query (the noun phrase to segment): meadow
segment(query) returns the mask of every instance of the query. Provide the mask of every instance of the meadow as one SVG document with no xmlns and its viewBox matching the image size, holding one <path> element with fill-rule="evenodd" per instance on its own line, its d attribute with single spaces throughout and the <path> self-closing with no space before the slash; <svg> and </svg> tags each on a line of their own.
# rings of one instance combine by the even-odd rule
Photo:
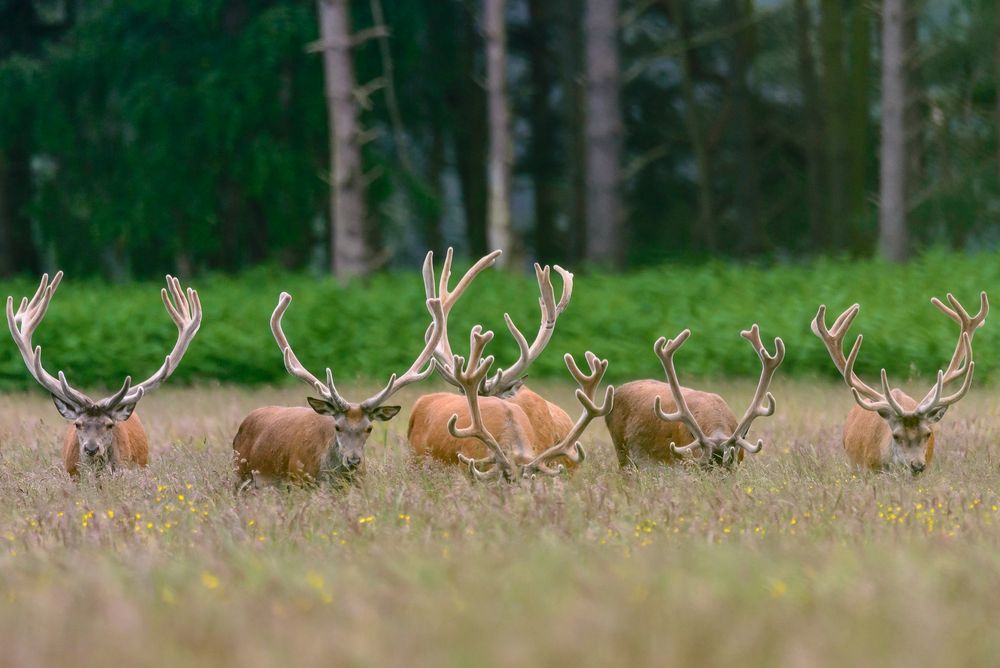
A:
<svg viewBox="0 0 1000 668">
<path fill-rule="evenodd" d="M 604 424 L 595 422 L 584 438 L 589 460 L 571 477 L 506 486 L 473 484 L 463 470 L 410 459 L 404 439 L 408 409 L 416 395 L 434 386 L 408 388 L 398 397 L 405 411 L 392 422 L 378 425 L 368 446 L 366 477 L 355 486 L 262 490 L 236 495 L 229 459 L 231 438 L 243 414 L 260 404 L 303 404 L 304 387 L 165 387 L 142 402 L 139 410 L 152 438 L 149 469 L 73 484 L 60 467 L 59 445 L 64 424 L 42 392 L 0 395 L 0 662 L 6 665 L 404 665 L 409 666 L 578 665 L 902 666 L 987 665 L 1000 663 L 1000 455 L 1000 388 L 981 383 L 941 421 L 935 462 L 922 477 L 851 471 L 840 449 L 840 426 L 852 400 L 841 383 L 778 377 L 776 416 L 756 421 L 751 435 L 765 438 L 765 449 L 730 474 L 682 467 L 620 472 Z M 741 408 L 754 390 L 751 380 L 703 381 Z M 533 383 L 568 409 L 576 405 L 568 383 Z M 929 380 L 906 385 L 922 393 Z M 374 382 L 350 390 L 373 390 Z"/>
</svg>

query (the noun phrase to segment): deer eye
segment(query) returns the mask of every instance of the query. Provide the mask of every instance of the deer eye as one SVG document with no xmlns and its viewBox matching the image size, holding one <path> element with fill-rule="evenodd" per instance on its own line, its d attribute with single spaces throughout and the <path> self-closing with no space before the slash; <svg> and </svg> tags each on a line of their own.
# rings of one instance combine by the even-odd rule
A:
<svg viewBox="0 0 1000 668">
<path fill-rule="evenodd" d="M 370 424 L 365 430 L 366 433 L 371 433 L 373 429 L 373 428 Z"/>
</svg>

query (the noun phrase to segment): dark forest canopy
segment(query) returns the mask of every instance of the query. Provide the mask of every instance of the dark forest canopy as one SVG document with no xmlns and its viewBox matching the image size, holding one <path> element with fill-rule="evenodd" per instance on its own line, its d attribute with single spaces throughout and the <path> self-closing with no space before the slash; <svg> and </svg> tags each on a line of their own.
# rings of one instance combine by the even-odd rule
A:
<svg viewBox="0 0 1000 668">
<path fill-rule="evenodd" d="M 119 280 L 172 272 L 235 271 L 264 261 L 290 268 L 329 267 L 330 158 L 322 55 L 307 47 L 319 39 L 316 2 L 284 0 L 0 0 L 0 275 L 35 273 L 52 266 Z M 878 240 L 880 7 L 858 0 L 621 0 L 618 10 L 621 234 L 627 264 L 640 266 L 679 256 L 781 259 L 806 254 L 871 255 Z M 352 50 L 361 127 L 361 151 L 372 267 L 415 264 L 425 249 L 454 245 L 469 255 L 485 251 L 488 201 L 486 59 L 482 3 L 471 0 L 351 0 L 350 32 L 362 36 Z M 907 199 L 911 244 L 991 249 L 1000 239 L 997 69 L 1000 65 L 1000 31 L 994 3 L 983 0 L 911 3 L 905 32 L 911 46 Z M 513 154 L 510 204 L 516 256 L 581 265 L 591 257 L 585 237 L 589 31 L 586 0 L 505 0 L 506 60 Z"/>
</svg>

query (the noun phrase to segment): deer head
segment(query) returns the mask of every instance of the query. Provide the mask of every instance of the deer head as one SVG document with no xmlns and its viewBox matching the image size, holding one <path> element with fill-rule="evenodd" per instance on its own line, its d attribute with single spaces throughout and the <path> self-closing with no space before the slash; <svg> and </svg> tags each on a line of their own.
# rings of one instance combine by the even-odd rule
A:
<svg viewBox="0 0 1000 668">
<path fill-rule="evenodd" d="M 754 396 L 748 408 L 732 432 L 726 433 L 717 430 L 706 434 L 686 402 L 675 368 L 673 357 L 676 352 L 690 336 L 690 330 L 685 329 L 675 339 L 667 340 L 661 336 L 654 344 L 654 351 L 661 361 L 677 408 L 676 412 L 668 413 L 662 410 L 661 396 L 657 395 L 654 400 L 653 411 L 659 419 L 670 422 L 682 422 L 693 436 L 692 442 L 679 447 L 674 443 L 669 444 L 674 454 L 689 455 L 696 451 L 700 452 L 699 462 L 703 465 L 720 464 L 731 467 L 736 461 L 736 449 L 740 448 L 751 454 L 759 452 L 763 446 L 763 441 L 759 439 L 755 445 L 745 439 L 755 418 L 773 415 L 775 408 L 775 400 L 768 388 L 776 370 L 783 360 L 785 353 L 783 341 L 775 337 L 775 355 L 769 354 L 762 343 L 758 327 L 755 323 L 751 329 L 741 332 L 741 336 L 751 344 L 760 359 L 762 370 Z"/>
<path fill-rule="evenodd" d="M 613 407 L 614 388 L 608 385 L 603 402 L 599 405 L 595 403 L 596 393 L 607 367 L 607 361 L 598 359 L 591 351 L 586 353 L 590 374 L 582 373 L 570 354 L 565 354 L 564 361 L 579 386 L 575 394 L 585 409 L 568 434 L 559 442 L 523 464 L 512 461 L 500 443 L 485 425 L 480 405 L 481 388 L 486 383 L 494 360 L 493 356 L 482 357 L 485 347 L 493 338 L 493 332 L 483 332 L 481 326 L 476 325 L 470 333 L 470 351 L 468 362 L 457 354 L 449 366 L 454 370 L 453 376 L 463 391 L 469 404 L 470 426 L 457 428 L 458 414 L 453 414 L 448 422 L 449 433 L 456 438 L 476 438 L 486 445 L 491 454 L 482 459 L 473 459 L 460 454 L 459 459 L 468 466 L 473 477 L 478 480 L 502 479 L 509 482 L 539 474 L 549 476 L 559 476 L 565 468 L 560 464 L 552 466 L 554 460 L 564 456 L 577 464 L 584 460 L 585 453 L 578 440 L 593 419 L 607 415 Z"/>
<path fill-rule="evenodd" d="M 880 371 L 881 391 L 869 386 L 856 375 L 854 369 L 864 337 L 859 334 L 846 358 L 843 352 L 843 341 L 860 308 L 859 304 L 854 304 L 837 317 L 832 327 L 826 325 L 826 306 L 821 304 L 811 326 L 813 333 L 821 339 L 857 402 L 863 409 L 877 413 L 888 425 L 891 436 L 889 447 L 891 463 L 906 467 L 916 474 L 922 472 L 926 465 L 926 449 L 936 423 L 942 419 L 949 407 L 963 398 L 970 388 L 974 371 L 972 340 L 977 329 L 983 326 L 989 307 L 986 292 L 981 292 L 981 310 L 972 317 L 951 293 L 946 295 L 951 307 L 933 297 L 932 304 L 960 326 L 959 340 L 947 369 L 938 371 L 935 383 L 922 399 L 911 408 L 903 405 L 913 402 L 903 392 L 890 386 L 885 368 Z M 950 394 L 944 394 L 944 387 L 960 379 L 959 389 Z"/>
<path fill-rule="evenodd" d="M 160 385 L 176 368 L 200 326 L 202 315 L 201 304 L 197 292 L 190 288 L 183 290 L 178 279 L 168 275 L 166 279 L 167 287 L 160 291 L 165 308 L 178 329 L 177 342 L 158 371 L 141 383 L 133 385 L 130 377 L 126 377 L 120 390 L 106 398 L 95 400 L 70 385 L 62 371 L 57 372 L 58 378 L 52 376 L 42 367 L 41 346 L 32 347 L 32 335 L 42 320 L 63 276 L 60 270 L 50 282 L 48 274 L 44 275 L 32 299 L 23 298 L 15 313 L 13 297 L 7 297 L 6 314 L 11 334 L 29 371 L 37 382 L 50 393 L 59 413 L 74 424 L 79 441 L 81 460 L 99 464 L 112 457 L 113 430 L 115 425 L 129 418 L 143 396 Z"/>
<path fill-rule="evenodd" d="M 393 374 L 386 385 L 376 394 L 359 402 L 351 402 L 344 398 L 335 387 L 332 369 L 326 368 L 326 382 L 322 382 L 300 363 L 282 330 L 281 320 L 293 298 L 287 293 L 282 293 L 270 320 L 272 333 L 282 353 L 287 371 L 319 392 L 319 397 L 308 397 L 308 404 L 318 413 L 335 419 L 336 439 L 328 452 L 337 456 L 340 466 L 348 470 L 356 469 L 362 463 L 364 447 L 376 421 L 388 421 L 397 415 L 402 408 L 397 405 L 383 405 L 391 396 L 407 385 L 427 378 L 435 370 L 433 355 L 441 336 L 445 333 L 446 321 L 441 299 L 428 299 L 425 304 L 433 319 L 426 336 L 425 348 L 417 357 L 409 369 L 399 376 Z"/>
</svg>

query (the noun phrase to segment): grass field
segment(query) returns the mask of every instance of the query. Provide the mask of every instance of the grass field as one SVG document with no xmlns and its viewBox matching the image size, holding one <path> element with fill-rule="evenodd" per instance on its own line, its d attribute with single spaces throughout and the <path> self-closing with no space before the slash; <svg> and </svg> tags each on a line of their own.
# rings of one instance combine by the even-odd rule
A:
<svg viewBox="0 0 1000 668">
<path fill-rule="evenodd" d="M 0 395 L 0 663 L 7 665 L 396 665 L 445 666 L 520 665 L 938 666 L 1000 664 L 1000 388 L 978 386 L 940 423 L 937 458 L 922 478 L 851 472 L 840 450 L 840 425 L 852 401 L 841 384 L 778 380 L 776 417 L 758 420 L 752 433 L 766 438 L 765 450 L 734 473 L 707 473 L 686 467 L 621 474 L 602 423 L 587 432 L 588 462 L 572 479 L 538 481 L 513 488 L 471 484 L 461 470 L 412 461 L 405 447 L 406 412 L 375 432 L 369 445 L 367 478 L 353 489 L 269 489 L 234 497 L 229 458 L 231 438 L 242 416 L 256 406 L 273 403 L 302 404 L 300 388 L 160 390 L 139 407 L 154 444 L 149 470 L 74 485 L 61 469 L 58 443 L 65 424 L 42 395 Z M 720 388 L 740 411 L 753 390 L 751 380 Z M 575 405 L 568 384 L 540 387 L 566 407 Z M 400 398 L 406 408 L 423 388 L 410 388 Z"/>
</svg>

